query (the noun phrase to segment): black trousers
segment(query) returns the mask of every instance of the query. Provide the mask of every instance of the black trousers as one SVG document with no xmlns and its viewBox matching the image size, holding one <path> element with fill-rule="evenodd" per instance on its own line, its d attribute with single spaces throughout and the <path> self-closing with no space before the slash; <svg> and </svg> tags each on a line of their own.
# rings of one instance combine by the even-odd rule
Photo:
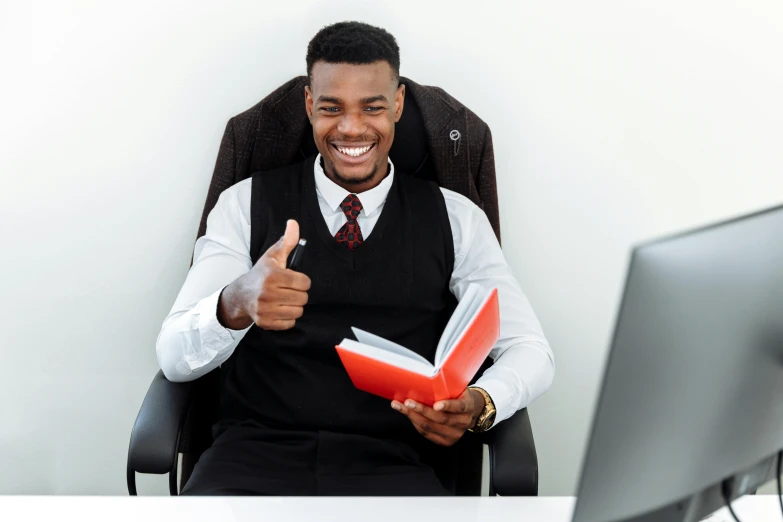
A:
<svg viewBox="0 0 783 522">
<path fill-rule="evenodd" d="M 272 429 L 246 420 L 228 427 L 215 440 L 212 446 L 202 454 L 183 490 L 182 495 L 264 495 L 287 496 L 301 495 L 380 496 L 435 496 L 450 495 L 437 478 L 433 469 L 421 461 L 417 452 L 404 442 L 352 434 L 341 434 L 324 431 L 299 431 Z"/>
</svg>

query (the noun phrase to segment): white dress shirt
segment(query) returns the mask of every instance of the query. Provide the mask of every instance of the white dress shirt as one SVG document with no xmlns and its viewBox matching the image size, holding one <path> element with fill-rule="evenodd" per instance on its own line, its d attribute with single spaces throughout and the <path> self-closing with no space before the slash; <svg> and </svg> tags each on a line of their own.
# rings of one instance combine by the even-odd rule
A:
<svg viewBox="0 0 783 522">
<path fill-rule="evenodd" d="M 550 387 L 554 373 L 554 357 L 534 312 L 507 264 L 492 228 L 484 212 L 467 198 L 455 192 L 442 188 L 454 243 L 454 267 L 449 286 L 451 292 L 460 300 L 470 283 L 478 283 L 486 288 L 498 288 L 500 315 L 500 336 L 490 354 L 494 364 L 475 383 L 490 394 L 497 410 L 496 424 L 526 406 Z M 217 321 L 218 298 L 223 288 L 251 269 L 250 246 L 250 207 L 252 178 L 248 178 L 225 190 L 208 216 L 206 234 L 196 241 L 193 264 L 157 339 L 156 348 L 159 365 L 168 379 L 175 382 L 193 380 L 210 371 L 229 358 L 249 328 L 242 330 L 229 330 Z M 314 175 L 320 209 L 333 236 L 347 220 L 339 205 L 350 192 L 331 181 L 323 172 L 319 156 L 315 159 Z M 393 180 L 394 166 L 390 163 L 390 172 L 379 185 L 358 195 L 363 207 L 357 219 L 365 239 L 369 237 L 381 213 Z"/>
</svg>

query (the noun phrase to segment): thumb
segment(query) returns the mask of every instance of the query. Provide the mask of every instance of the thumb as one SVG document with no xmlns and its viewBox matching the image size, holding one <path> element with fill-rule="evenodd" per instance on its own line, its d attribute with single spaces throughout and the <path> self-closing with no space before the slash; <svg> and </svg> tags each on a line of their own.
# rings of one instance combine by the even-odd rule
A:
<svg viewBox="0 0 783 522">
<path fill-rule="evenodd" d="M 280 268 L 285 268 L 288 257 L 299 241 L 299 226 L 297 221 L 293 220 L 287 220 L 286 229 L 284 235 L 273 245 L 266 251 L 265 256 L 274 260 Z"/>
</svg>

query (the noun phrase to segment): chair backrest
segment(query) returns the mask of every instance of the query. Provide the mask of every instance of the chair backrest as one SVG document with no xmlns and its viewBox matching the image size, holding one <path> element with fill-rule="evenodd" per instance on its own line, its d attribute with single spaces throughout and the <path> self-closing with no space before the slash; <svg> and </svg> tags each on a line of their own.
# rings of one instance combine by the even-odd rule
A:
<svg viewBox="0 0 783 522">
<path fill-rule="evenodd" d="M 183 454 L 181 488 L 185 484 L 199 456 L 212 443 L 211 426 L 219 416 L 219 396 L 220 368 L 196 381 L 195 391 L 196 395 L 181 433 L 180 449 Z M 438 476 L 447 488 L 459 495 L 480 495 L 483 447 L 478 437 L 466 432 L 466 436 L 451 448 L 429 447 L 422 453 L 423 459 L 433 466 Z M 422 114 L 413 96 L 406 96 L 404 109 L 400 120 L 395 127 L 395 137 L 389 155 L 397 170 L 412 175 L 437 182 L 435 165 L 431 158 Z M 295 159 L 292 163 L 318 153 L 312 134 L 312 128 L 308 124 L 301 138 L 300 157 Z M 245 151 L 245 157 L 250 160 L 249 172 L 260 170 L 253 160 L 256 156 L 253 150 Z M 490 364 L 488 359 L 476 375 L 481 375 Z"/>
</svg>

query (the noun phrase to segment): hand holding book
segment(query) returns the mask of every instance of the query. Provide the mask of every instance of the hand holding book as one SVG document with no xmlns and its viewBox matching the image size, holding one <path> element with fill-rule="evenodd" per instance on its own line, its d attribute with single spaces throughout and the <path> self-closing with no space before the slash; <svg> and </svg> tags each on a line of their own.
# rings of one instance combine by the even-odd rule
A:
<svg viewBox="0 0 783 522">
<path fill-rule="evenodd" d="M 466 389 L 460 397 L 451 400 L 437 401 L 432 408 L 409 399 L 402 403 L 392 400 L 392 408 L 406 415 L 419 433 L 426 438 L 439 445 L 450 446 L 457 442 L 467 430 L 473 428 L 485 405 L 483 396 L 474 389 Z"/>
</svg>

